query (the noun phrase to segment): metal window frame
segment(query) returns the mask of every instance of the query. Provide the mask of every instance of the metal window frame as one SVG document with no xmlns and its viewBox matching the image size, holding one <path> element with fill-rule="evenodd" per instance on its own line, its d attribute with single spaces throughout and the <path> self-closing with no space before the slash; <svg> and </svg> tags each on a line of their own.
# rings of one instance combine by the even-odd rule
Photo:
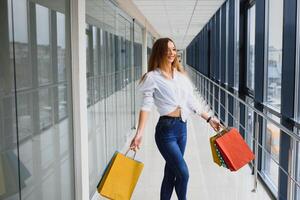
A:
<svg viewBox="0 0 300 200">
<path fill-rule="evenodd" d="M 295 119 L 295 88 L 296 83 L 295 76 L 291 76 L 291 74 L 296 74 L 296 60 L 298 55 L 296 50 L 297 26 L 297 1 L 283 1 L 283 29 L 282 52 L 283 56 L 282 61 L 282 73 L 281 106 L 281 115 L 282 113 L 281 123 L 285 126 L 292 131 L 294 130 L 293 123 L 291 123 L 289 119 Z M 295 149 L 295 143 L 292 139 L 281 132 L 280 143 L 280 148 L 279 163 L 285 170 L 294 175 L 295 168 L 295 164 L 294 155 L 296 154 Z M 292 190 L 294 183 L 279 169 L 279 181 L 278 194 L 281 194 L 278 199 L 292 199 L 294 195 L 295 190 Z M 293 91 L 290 89 L 294 87 Z M 295 26 L 291 26 L 291 24 Z"/>
<path fill-rule="evenodd" d="M 296 62 L 295 85 L 295 110 L 294 117 L 299 123 L 300 119 L 299 115 L 300 107 L 300 103 L 299 105 L 300 100 L 300 96 L 299 98 L 300 92 L 299 93 L 300 87 L 299 88 L 300 75 L 300 40 L 299 42 L 300 36 L 300 3 L 297 3 L 297 20 L 296 24 L 297 28 L 296 39 Z M 295 161 L 295 163 L 294 167 L 295 167 L 293 174 L 294 172 L 295 177 L 299 177 L 300 175 L 300 171 L 296 171 L 299 169 L 300 161 L 299 156 L 297 156 L 300 152 L 299 144 L 297 145 L 294 144 L 294 153 L 295 151 L 293 158 Z M 294 198 L 292 199 L 297 199 L 297 197 L 299 198 L 297 191 L 297 189 L 300 190 L 296 185 L 290 189 L 295 191 Z M 299 134 L 299 129 L 296 129 L 296 133 Z"/>
</svg>

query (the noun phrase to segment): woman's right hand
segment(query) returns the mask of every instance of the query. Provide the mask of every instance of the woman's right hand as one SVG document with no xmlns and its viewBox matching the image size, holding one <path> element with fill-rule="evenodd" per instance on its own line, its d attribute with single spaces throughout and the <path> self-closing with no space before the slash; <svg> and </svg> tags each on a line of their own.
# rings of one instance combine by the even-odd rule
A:
<svg viewBox="0 0 300 200">
<path fill-rule="evenodd" d="M 140 148 L 140 147 L 142 140 L 142 134 L 141 134 L 137 132 L 133 139 L 132 140 L 130 145 L 130 149 L 134 151 L 139 150 Z"/>
</svg>

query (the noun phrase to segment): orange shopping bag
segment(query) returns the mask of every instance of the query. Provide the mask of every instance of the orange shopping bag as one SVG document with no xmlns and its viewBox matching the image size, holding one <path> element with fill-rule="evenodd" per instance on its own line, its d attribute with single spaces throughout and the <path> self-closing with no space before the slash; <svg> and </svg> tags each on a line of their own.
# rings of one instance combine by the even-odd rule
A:
<svg viewBox="0 0 300 200">
<path fill-rule="evenodd" d="M 232 128 L 227 130 L 229 131 L 228 132 L 217 138 L 215 142 L 216 142 L 217 147 L 226 163 L 226 164 L 231 171 L 236 171 L 254 159 L 255 157 L 254 155 L 236 128 Z"/>
</svg>

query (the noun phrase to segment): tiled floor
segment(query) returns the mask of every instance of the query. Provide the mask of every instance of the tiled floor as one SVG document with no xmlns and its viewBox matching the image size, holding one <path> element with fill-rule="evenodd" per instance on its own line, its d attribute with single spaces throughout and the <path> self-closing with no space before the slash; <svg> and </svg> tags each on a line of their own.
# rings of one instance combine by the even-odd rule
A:
<svg viewBox="0 0 300 200">
<path fill-rule="evenodd" d="M 187 199 L 192 200 L 241 200 L 264 200 L 271 199 L 264 190 L 260 183 L 258 184 L 258 188 L 256 192 L 251 192 L 254 185 L 254 179 L 251 173 L 250 167 L 245 166 L 237 172 L 232 172 L 213 163 L 210 150 L 209 139 L 214 133 L 205 121 L 196 116 L 191 116 L 188 122 L 188 140 L 186 149 L 185 158 L 189 167 L 190 177 L 189 182 Z M 157 148 L 154 139 L 154 131 L 156 123 L 158 119 L 158 115 L 155 110 L 150 116 L 146 128 L 141 149 L 137 154 L 136 159 L 142 161 L 145 165 L 144 169 L 132 197 L 132 200 L 159 200 L 160 186 L 163 175 L 164 161 Z M 172 200 L 176 200 L 177 198 L 174 190 Z"/>
</svg>

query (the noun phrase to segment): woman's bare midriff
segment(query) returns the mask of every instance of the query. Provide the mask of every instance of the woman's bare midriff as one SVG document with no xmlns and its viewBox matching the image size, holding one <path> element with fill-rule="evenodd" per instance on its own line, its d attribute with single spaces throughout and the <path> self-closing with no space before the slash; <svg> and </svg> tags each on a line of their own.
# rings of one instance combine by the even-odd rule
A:
<svg viewBox="0 0 300 200">
<path fill-rule="evenodd" d="M 178 106 L 175 110 L 167 114 L 167 116 L 176 117 L 180 117 L 181 115 L 181 108 L 179 107 Z"/>
</svg>

